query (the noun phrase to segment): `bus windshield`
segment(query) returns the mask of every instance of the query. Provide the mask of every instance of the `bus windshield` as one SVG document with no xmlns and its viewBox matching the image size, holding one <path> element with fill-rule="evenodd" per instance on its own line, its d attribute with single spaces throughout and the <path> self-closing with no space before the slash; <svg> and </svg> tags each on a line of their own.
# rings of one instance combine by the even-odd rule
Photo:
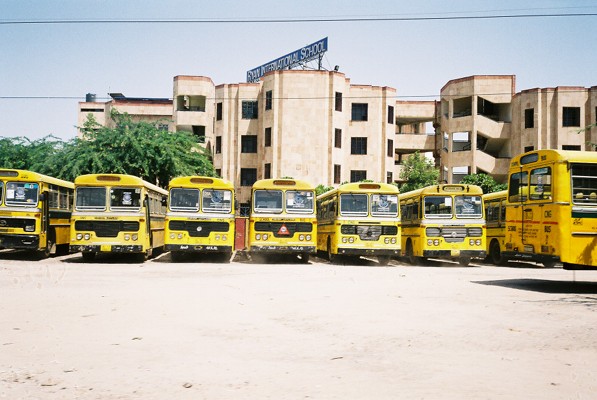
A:
<svg viewBox="0 0 597 400">
<path fill-rule="evenodd" d="M 136 210 L 140 209 L 141 205 L 141 188 L 112 188 L 110 191 L 110 208 L 116 210 Z"/>
<path fill-rule="evenodd" d="M 374 216 L 395 217 L 397 216 L 397 212 L 398 196 L 391 194 L 371 194 L 371 214 Z"/>
<path fill-rule="evenodd" d="M 298 191 L 290 190 L 286 192 L 286 208 L 287 212 L 292 213 L 312 213 L 314 209 L 314 193 L 310 191 Z"/>
<path fill-rule="evenodd" d="M 254 211 L 257 213 L 272 213 L 270 212 L 278 213 L 282 213 L 282 202 L 283 194 L 281 190 L 257 190 L 254 192 L 253 205 Z"/>
<path fill-rule="evenodd" d="M 17 182 L 8 182 L 6 186 L 6 205 L 13 205 L 29 207 L 36 207 L 38 202 L 39 185 L 37 183 Z"/>
<path fill-rule="evenodd" d="M 174 188 L 170 190 L 170 209 L 177 211 L 199 211 L 199 189 L 178 188 Z"/>
<path fill-rule="evenodd" d="M 202 193 L 202 208 L 204 212 L 230 212 L 232 208 L 232 192 L 228 190 L 204 189 Z"/>
<path fill-rule="evenodd" d="M 482 203 L 481 196 L 455 196 L 455 209 L 457 218 L 478 218 L 482 217 Z"/>
<path fill-rule="evenodd" d="M 424 213 L 425 217 L 432 218 L 452 218 L 452 196 L 428 196 L 424 198 Z"/>
<path fill-rule="evenodd" d="M 348 194 L 342 194 L 340 197 L 340 211 L 342 216 L 368 216 L 368 198 L 367 194 L 356 194 L 350 193 Z"/>
<path fill-rule="evenodd" d="M 106 188 L 102 187 L 78 187 L 76 190 L 76 209 L 81 210 L 86 209 L 101 210 L 105 210 L 106 206 Z"/>
</svg>

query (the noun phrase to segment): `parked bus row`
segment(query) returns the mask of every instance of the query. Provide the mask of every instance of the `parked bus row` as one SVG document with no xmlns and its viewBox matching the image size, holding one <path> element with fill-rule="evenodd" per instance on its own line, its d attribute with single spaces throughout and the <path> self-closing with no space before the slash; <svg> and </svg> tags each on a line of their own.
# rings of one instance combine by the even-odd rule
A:
<svg viewBox="0 0 597 400">
<path fill-rule="evenodd" d="M 509 175 L 508 190 L 484 195 L 478 185 L 442 184 L 400 194 L 394 185 L 379 183 L 349 183 L 317 196 L 313 185 L 297 179 L 269 179 L 257 181 L 252 188 L 249 218 L 237 218 L 234 186 L 224 179 L 196 176 L 173 178 L 166 190 L 133 176 L 114 174 L 94 174 L 80 176 L 72 183 L 28 171 L 9 169 L 0 170 L 0 248 L 31 250 L 44 257 L 56 252 L 80 252 L 87 262 L 100 253 L 133 253 L 145 261 L 156 249 L 170 251 L 175 261 L 185 254 L 200 253 L 220 254 L 224 260 L 230 260 L 234 250 L 242 250 L 255 259 L 263 259 L 276 254 L 295 254 L 305 262 L 316 252 L 324 253 L 331 260 L 337 257 L 374 256 L 384 265 L 393 257 L 404 256 L 414 265 L 428 258 L 453 259 L 466 266 L 472 258 L 487 258 L 498 265 L 510 260 L 531 260 L 550 266 L 560 261 L 566 269 L 597 269 L 597 152 L 542 150 L 519 155 L 512 160 Z"/>
</svg>

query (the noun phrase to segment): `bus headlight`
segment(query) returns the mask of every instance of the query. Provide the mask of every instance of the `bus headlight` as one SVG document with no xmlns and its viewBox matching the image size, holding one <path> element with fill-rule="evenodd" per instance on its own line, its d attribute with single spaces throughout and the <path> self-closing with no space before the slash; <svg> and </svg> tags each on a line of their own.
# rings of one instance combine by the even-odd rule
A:
<svg viewBox="0 0 597 400">
<path fill-rule="evenodd" d="M 83 234 L 79 233 L 77 233 L 76 236 L 76 240 L 82 240 L 83 238 Z"/>
<path fill-rule="evenodd" d="M 470 239 L 469 241 L 469 245 L 473 246 L 475 245 L 475 241 L 474 239 Z"/>
<path fill-rule="evenodd" d="M 135 241 L 137 241 L 138 237 L 138 234 L 133 234 L 132 236 L 132 240 Z"/>
<path fill-rule="evenodd" d="M 311 236 L 309 233 L 307 236 L 306 234 L 306 239 L 307 241 L 311 241 Z"/>
<path fill-rule="evenodd" d="M 302 235 L 299 235 L 299 239 L 300 241 L 304 241 L 305 238 L 304 235 L 300 234 Z"/>
<path fill-rule="evenodd" d="M 125 234 L 124 236 L 124 240 L 127 241 L 131 240 L 130 239 L 130 235 L 129 234 Z"/>
<path fill-rule="evenodd" d="M 220 235 L 216 235 L 215 238 L 215 240 L 219 241 L 220 239 Z"/>
<path fill-rule="evenodd" d="M 84 234 L 84 238 L 85 240 L 89 240 L 91 236 L 89 233 L 85 233 L 87 234 Z"/>
<path fill-rule="evenodd" d="M 352 237 L 349 238 L 349 243 L 354 243 L 354 238 Z"/>
<path fill-rule="evenodd" d="M 261 234 L 256 234 L 255 237 L 256 240 L 261 240 Z"/>
<path fill-rule="evenodd" d="M 396 238 L 392 238 L 391 241 L 392 244 L 396 244 Z"/>
<path fill-rule="evenodd" d="M 476 245 L 480 246 L 481 245 L 481 241 L 482 240 L 478 239 L 475 241 Z"/>
<path fill-rule="evenodd" d="M 263 234 L 263 240 L 268 240 L 268 236 L 269 238 L 268 234 Z"/>
<path fill-rule="evenodd" d="M 182 239 L 183 238 L 183 234 L 181 233 L 179 233 L 177 237 L 179 238 L 177 239 Z"/>
<path fill-rule="evenodd" d="M 226 241 L 227 239 L 227 235 L 223 235 L 222 238 L 223 241 Z"/>
<path fill-rule="evenodd" d="M 429 246 L 433 245 L 433 240 L 432 239 L 428 239 L 427 243 Z"/>
<path fill-rule="evenodd" d="M 175 239 L 176 238 L 176 234 L 172 233 L 171 232 L 170 237 L 171 239 Z"/>
<path fill-rule="evenodd" d="M 24 227 L 24 231 L 27 232 L 31 232 L 35 231 L 35 225 L 28 225 Z"/>
<path fill-rule="evenodd" d="M 384 241 L 385 244 L 389 244 L 390 243 L 390 239 L 389 238 L 385 238 Z"/>
<path fill-rule="evenodd" d="M 343 243 L 347 243 L 348 241 L 348 239 L 346 237 L 342 237 L 342 241 Z"/>
<path fill-rule="evenodd" d="M 434 241 L 434 245 L 437 246 L 439 246 L 440 242 L 439 239 L 435 239 Z"/>
</svg>

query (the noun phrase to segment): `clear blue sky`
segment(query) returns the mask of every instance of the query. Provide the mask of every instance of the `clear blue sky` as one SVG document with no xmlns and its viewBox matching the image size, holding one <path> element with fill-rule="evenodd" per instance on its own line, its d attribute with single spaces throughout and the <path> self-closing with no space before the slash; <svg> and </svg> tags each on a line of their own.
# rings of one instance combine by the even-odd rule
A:
<svg viewBox="0 0 597 400">
<path fill-rule="evenodd" d="M 211 77 L 215 84 L 245 82 L 246 71 L 324 37 L 329 37 L 329 48 L 323 65 L 330 70 L 337 64 L 352 83 L 389 86 L 397 89 L 398 96 L 438 95 L 441 88 L 449 80 L 472 75 L 497 74 L 516 74 L 516 91 L 538 87 L 572 86 L 597 87 L 597 16 L 585 17 L 351 22 L 255 23 L 175 23 L 97 24 L 0 24 L 0 137 L 24 136 L 35 139 L 51 134 L 66 140 L 76 136 L 77 102 L 84 99 L 86 93 L 95 93 L 100 99 L 110 92 L 121 92 L 130 97 L 172 97 L 173 77 L 177 75 L 201 75 Z M 308 19 L 349 17 L 401 17 L 405 18 L 533 14 L 597 13 L 597 1 L 593 0 L 465 0 L 388 1 L 376 0 L 231 1 L 143 0 L 64 0 L 60 1 L 2 0 L 0 4 L 0 21 L 162 19 Z M 22 97 L 80 97 L 76 99 L 14 99 Z"/>
</svg>

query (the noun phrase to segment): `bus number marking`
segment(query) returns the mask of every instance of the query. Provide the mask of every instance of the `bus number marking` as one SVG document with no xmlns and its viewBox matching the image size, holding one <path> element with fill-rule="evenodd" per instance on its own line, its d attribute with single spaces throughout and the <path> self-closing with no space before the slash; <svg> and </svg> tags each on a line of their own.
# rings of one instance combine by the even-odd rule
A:
<svg viewBox="0 0 597 400">
<path fill-rule="evenodd" d="M 580 218 L 574 218 L 573 221 L 573 225 L 582 225 L 582 219 Z"/>
<path fill-rule="evenodd" d="M 552 213 L 551 210 L 548 210 L 544 211 L 544 217 L 546 218 L 550 218 L 552 217 Z"/>
</svg>

